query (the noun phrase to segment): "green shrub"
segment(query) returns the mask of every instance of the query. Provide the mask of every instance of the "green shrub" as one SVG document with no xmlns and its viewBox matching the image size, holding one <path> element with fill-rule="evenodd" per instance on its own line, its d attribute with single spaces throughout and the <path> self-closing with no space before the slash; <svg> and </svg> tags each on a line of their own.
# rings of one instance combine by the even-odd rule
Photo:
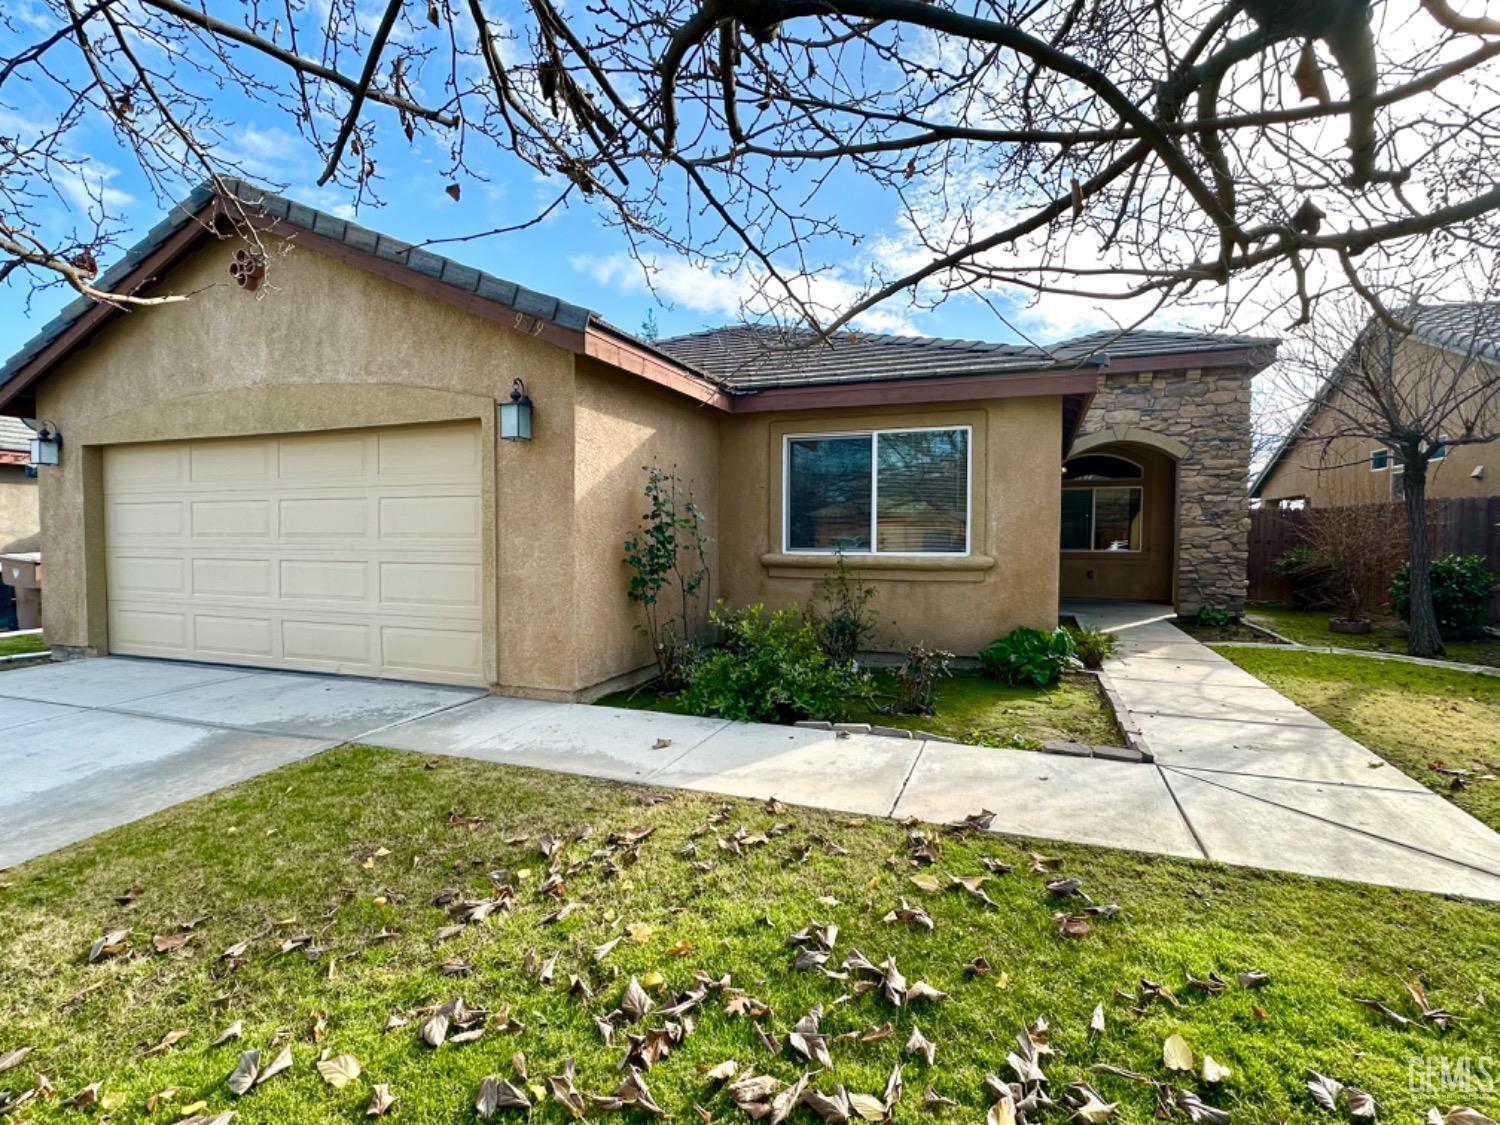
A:
<svg viewBox="0 0 1500 1125">
<path fill-rule="evenodd" d="M 1073 642 L 1076 656 L 1089 669 L 1098 670 L 1114 653 L 1117 643 L 1116 636 L 1095 626 L 1085 625 L 1071 625 L 1067 630 Z"/>
<path fill-rule="evenodd" d="M 1486 625 L 1495 576 L 1488 568 L 1484 556 L 1474 555 L 1459 556 L 1448 554 L 1433 560 L 1431 564 L 1431 580 L 1434 608 L 1440 630 L 1445 636 L 1462 637 L 1482 634 Z M 1410 565 L 1408 561 L 1399 567 L 1392 578 L 1388 591 L 1391 602 L 1403 620 L 1410 620 Z"/>
<path fill-rule="evenodd" d="M 876 621 L 867 608 L 876 594 L 876 588 L 851 580 L 842 551 L 837 553 L 834 573 L 820 582 L 819 602 L 808 606 L 806 617 L 816 633 L 825 652 L 835 664 L 851 663 L 873 635 Z"/>
<path fill-rule="evenodd" d="M 909 648 L 896 674 L 898 694 L 895 710 L 898 714 L 917 715 L 931 715 L 935 712 L 933 700 L 936 678 L 950 674 L 950 664 L 955 654 L 941 650 L 930 650 L 919 643 Z"/>
<path fill-rule="evenodd" d="M 759 603 L 734 613 L 721 604 L 712 619 L 724 634 L 720 645 L 689 668 L 682 703 L 690 713 L 737 720 L 785 723 L 808 718 L 842 720 L 855 704 L 870 697 L 871 678 L 852 664 L 835 664 L 822 649 L 816 632 L 793 607 L 766 614 Z"/>
<path fill-rule="evenodd" d="M 1205 605 L 1198 608 L 1195 617 L 1198 625 L 1207 628 L 1218 628 L 1228 625 L 1232 619 L 1232 615 L 1228 612 L 1217 607 Z"/>
<path fill-rule="evenodd" d="M 1063 671 L 1079 666 L 1072 638 L 1066 630 L 1059 628 L 1046 632 L 1024 626 L 1017 628 L 1005 637 L 992 642 L 979 653 L 980 665 L 985 674 L 1011 684 L 1030 684 L 1040 687 L 1047 687 L 1057 682 Z"/>
</svg>

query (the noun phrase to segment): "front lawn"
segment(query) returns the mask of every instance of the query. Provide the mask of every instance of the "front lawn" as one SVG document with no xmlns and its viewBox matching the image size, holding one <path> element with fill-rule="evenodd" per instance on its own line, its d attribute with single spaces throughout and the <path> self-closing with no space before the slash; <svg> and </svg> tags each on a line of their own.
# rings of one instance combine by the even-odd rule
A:
<svg viewBox="0 0 1500 1125">
<path fill-rule="evenodd" d="M 1476 817 L 1500 831 L 1500 780 L 1483 780 L 1483 774 L 1500 775 L 1500 678 L 1438 667 L 1356 656 L 1282 650 L 1223 647 L 1218 652 L 1407 773 L 1450 799 Z M 1471 782 L 1443 770 L 1470 770 Z"/>
<path fill-rule="evenodd" d="M 1406 634 L 1404 624 L 1397 619 L 1377 617 L 1369 634 L 1335 634 L 1327 628 L 1331 611 L 1302 610 L 1275 603 L 1250 603 L 1245 610 L 1247 618 L 1276 632 L 1299 644 L 1323 647 L 1337 647 L 1404 654 L 1406 650 Z M 1500 666 L 1500 637 L 1470 641 L 1445 641 L 1447 659 L 1454 662 Z"/>
<path fill-rule="evenodd" d="M 1101 745 L 1124 745 L 1111 708 L 1103 697 L 1096 678 L 1083 674 L 1067 675 L 1051 689 L 1006 685 L 972 670 L 958 670 L 936 681 L 934 716 L 889 715 L 882 707 L 895 698 L 894 673 L 887 669 L 876 669 L 877 706 L 859 709 L 849 720 L 933 733 L 971 744 L 1036 749 L 1042 742 L 1055 739 Z M 682 713 L 680 695 L 660 695 L 649 685 L 635 690 L 615 693 L 596 701 L 602 705 Z"/>
<path fill-rule="evenodd" d="M 5 637 L 0 637 L 0 656 L 18 655 L 26 653 L 46 651 L 49 647 L 40 633 L 29 633 L 21 635 Z"/>
<path fill-rule="evenodd" d="M 556 1096 L 569 1058 L 584 1095 L 611 1095 L 629 1074 L 623 1060 L 670 1047 L 642 1079 L 670 1121 L 751 1122 L 706 1071 L 724 1062 L 787 1082 L 819 1068 L 796 1053 L 793 1026 L 821 1005 L 821 1027 L 802 1044 L 832 1057 L 808 1088 L 884 1098 L 893 1066 L 904 1068 L 897 1120 L 968 1124 L 986 1117 L 986 1075 L 1014 1078 L 1007 1061 L 1022 1033 L 1057 1098 L 1086 1080 L 1131 1124 L 1155 1121 L 1153 1085 L 1089 1068 L 1113 1066 L 1194 1094 L 1245 1121 L 1331 1122 L 1303 1086 L 1308 1067 L 1371 1092 L 1385 1121 L 1416 1121 L 1435 1103 L 1500 1112 L 1494 1093 L 1418 1090 L 1411 1075 L 1457 1073 L 1500 1043 L 1500 962 L 1492 955 L 1500 909 L 1430 896 L 1095 849 L 937 832 L 937 862 L 920 868 L 907 826 L 680 792 L 657 804 L 641 789 L 472 762 L 350 747 L 316 757 L 0 875 L 0 1054 L 32 1048 L 0 1077 L 0 1097 L 51 1087 L 17 1116 L 30 1122 L 166 1122 L 235 1110 L 237 1123 L 359 1122 L 379 1083 L 394 1097 L 393 1121 L 468 1124 L 484 1076 L 511 1081 L 543 1123 L 570 1120 Z M 1081 937 L 1061 937 L 1052 912 L 1083 907 L 1043 885 L 1073 875 L 1096 903 L 1120 905 Z M 225 1082 L 249 1049 L 264 1068 L 286 1048 L 291 1065 L 236 1100 Z M 488 1014 L 450 1024 L 436 1049 L 419 1037 L 432 1011 L 457 997 Z M 357 1059 L 360 1075 L 338 1089 L 314 1067 L 321 1055 Z M 461 927 L 433 898 L 496 906 L 488 920 Z M 632 1024 L 619 1010 L 635 977 L 658 1010 Z M 1446 1034 L 1416 1011 L 1408 984 L 1456 1017 Z M 994 905 L 948 883 L 948 876 L 986 876 L 985 861 L 1015 865 L 978 885 Z M 1193 1052 L 1192 1072 L 1166 1070 L 1163 1043 L 1176 1034 Z M 645 1122 L 644 1112 L 580 1105 L 592 1121 Z M 856 951 L 905 977 L 849 970 Z M 62 1102 L 97 1082 L 93 1109 L 69 1111 Z M 906 1049 L 918 1028 L 936 1050 L 931 1064 Z M 1198 1076 L 1205 1054 L 1229 1069 L 1218 1084 Z M 810 971 L 795 972 L 792 936 L 802 930 Z M 789 1125 L 818 1125 L 811 1104 L 791 1112 Z M 118 929 L 99 961 L 86 963 L 92 943 Z M 1374 1000 L 1411 1020 L 1400 1025 L 1360 1002 Z M 1047 1020 L 1039 1049 L 1022 1028 Z M 1033 874 L 1030 848 L 1054 858 Z M 919 999 L 918 980 L 947 996 Z M 906 920 L 881 920 L 906 900 Z"/>
</svg>

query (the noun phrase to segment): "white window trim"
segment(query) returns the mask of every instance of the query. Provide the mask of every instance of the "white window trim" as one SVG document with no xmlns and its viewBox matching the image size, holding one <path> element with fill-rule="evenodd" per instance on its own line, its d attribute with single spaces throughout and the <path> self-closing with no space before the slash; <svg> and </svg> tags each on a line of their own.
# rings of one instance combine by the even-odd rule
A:
<svg viewBox="0 0 1500 1125">
<path fill-rule="evenodd" d="M 965 424 L 918 427 L 898 427 L 784 434 L 782 441 L 781 547 L 785 555 L 831 556 L 841 553 L 846 555 L 918 558 L 961 558 L 970 556 L 973 542 L 972 521 L 973 426 Z M 878 456 L 880 434 L 963 431 L 965 435 L 965 541 L 963 550 L 954 552 L 920 551 L 881 551 L 878 547 Z M 870 464 L 871 498 L 869 550 L 842 551 L 838 549 L 794 548 L 790 547 L 790 449 L 794 441 L 816 440 L 870 437 L 871 459 Z"/>
<path fill-rule="evenodd" d="M 1113 557 L 1123 555 L 1140 555 L 1146 551 L 1145 536 L 1145 524 L 1144 483 L 1134 484 L 1100 481 L 1081 483 L 1065 487 L 1064 492 L 1074 492 L 1089 491 L 1091 500 L 1090 515 L 1090 543 L 1094 542 L 1094 534 L 1097 528 L 1097 492 L 1102 489 L 1111 488 L 1131 489 L 1141 494 L 1138 514 L 1141 524 L 1140 547 L 1121 550 L 1103 549 L 1092 546 L 1085 548 L 1059 548 L 1061 553 L 1071 555 L 1097 555 Z"/>
<path fill-rule="evenodd" d="M 1379 448 L 1370 451 L 1368 459 L 1370 472 L 1385 472 L 1389 470 L 1392 458 L 1389 450 L 1384 448 Z M 1375 456 L 1378 454 L 1384 454 L 1385 458 L 1385 464 L 1377 466 L 1375 462 Z"/>
</svg>

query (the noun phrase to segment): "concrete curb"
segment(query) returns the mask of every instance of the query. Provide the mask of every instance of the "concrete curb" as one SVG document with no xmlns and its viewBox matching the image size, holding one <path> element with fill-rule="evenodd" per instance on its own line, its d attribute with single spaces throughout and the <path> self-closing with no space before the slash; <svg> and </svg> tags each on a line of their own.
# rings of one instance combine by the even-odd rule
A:
<svg viewBox="0 0 1500 1125">
<path fill-rule="evenodd" d="M 34 664 L 47 663 L 52 661 L 52 654 L 49 649 L 37 652 L 31 652 L 0 656 L 0 671 L 12 668 L 28 666 Z"/>
<path fill-rule="evenodd" d="M 1296 642 L 1274 643 L 1236 641 L 1212 642 L 1210 648 L 1244 648 L 1283 651 L 1288 650 L 1323 654 L 1353 656 L 1395 662 L 1496 677 L 1500 677 L 1500 668 L 1391 653 L 1327 646 L 1304 645 Z"/>
</svg>

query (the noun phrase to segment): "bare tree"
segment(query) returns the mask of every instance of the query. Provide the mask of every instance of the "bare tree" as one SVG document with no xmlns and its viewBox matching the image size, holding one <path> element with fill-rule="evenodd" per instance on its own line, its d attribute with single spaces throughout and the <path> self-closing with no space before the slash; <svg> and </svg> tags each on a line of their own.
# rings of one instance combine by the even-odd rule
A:
<svg viewBox="0 0 1500 1125">
<path fill-rule="evenodd" d="M 389 0 L 375 21 L 352 0 L 216 3 L 214 16 L 184 0 L 44 0 L 1 16 L 0 109 L 0 192 L 0 269 L 89 294 L 96 265 L 119 231 L 101 190 L 84 223 L 59 222 L 53 202 L 87 173 L 91 130 L 108 127 L 162 196 L 241 168 L 234 128 L 254 102 L 296 129 L 330 181 L 359 203 L 378 198 L 383 151 L 432 138 L 444 153 L 433 194 L 488 175 L 481 151 L 519 159 L 556 187 L 551 202 L 502 226 L 483 223 L 474 236 L 513 229 L 583 199 L 623 233 L 647 269 L 662 250 L 751 280 L 757 311 L 828 333 L 895 296 L 926 304 L 963 290 L 1122 302 L 1126 321 L 1173 302 L 1215 301 L 1226 318 L 1246 299 L 1306 323 L 1322 296 L 1351 290 L 1371 299 L 1385 280 L 1491 254 L 1500 237 L 1500 114 L 1500 20 L 1459 11 L 1440 0 L 900 0 L 605 0 L 561 7 L 552 0 Z M 846 218 L 851 191 L 886 199 L 900 234 L 879 239 Z"/>
<path fill-rule="evenodd" d="M 1301 354 L 1278 377 L 1292 380 L 1296 369 L 1318 373 L 1317 390 L 1295 435 L 1301 447 L 1315 452 L 1321 472 L 1367 465 L 1372 445 L 1388 450 L 1392 479 L 1404 508 L 1412 593 L 1407 652 L 1418 657 L 1445 654 L 1432 599 L 1427 489 L 1432 462 L 1456 447 L 1500 441 L 1500 301 L 1397 306 L 1401 322 L 1412 324 L 1412 332 L 1401 331 L 1377 317 L 1361 321 L 1363 313 L 1347 305 L 1341 318 L 1331 315 L 1313 329 Z"/>
</svg>

